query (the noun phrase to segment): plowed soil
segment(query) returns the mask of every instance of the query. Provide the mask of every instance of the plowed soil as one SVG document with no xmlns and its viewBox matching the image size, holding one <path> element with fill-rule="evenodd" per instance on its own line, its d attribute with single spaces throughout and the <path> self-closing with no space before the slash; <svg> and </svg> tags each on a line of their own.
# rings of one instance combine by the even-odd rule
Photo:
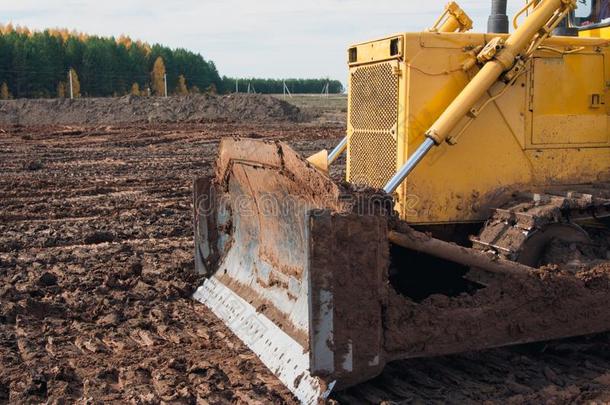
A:
<svg viewBox="0 0 610 405">
<path fill-rule="evenodd" d="M 191 213 L 191 182 L 194 177 L 212 173 L 218 142 L 223 135 L 286 140 L 304 155 L 336 144 L 345 131 L 339 127 L 319 127 L 269 122 L 257 124 L 206 123 L 176 124 L 133 124 L 114 126 L 47 126 L 29 127 L 5 125 L 0 132 L 0 403 L 92 403 L 96 402 L 135 403 L 296 403 L 293 397 L 239 340 L 207 309 L 189 298 L 198 281 L 192 274 L 193 256 Z M 384 401 L 427 403 L 573 403 L 610 402 L 610 334 L 430 359 L 402 361 L 390 364 L 379 378 L 335 395 L 340 403 L 380 403 Z M 341 165 L 333 173 L 340 177 Z"/>
</svg>

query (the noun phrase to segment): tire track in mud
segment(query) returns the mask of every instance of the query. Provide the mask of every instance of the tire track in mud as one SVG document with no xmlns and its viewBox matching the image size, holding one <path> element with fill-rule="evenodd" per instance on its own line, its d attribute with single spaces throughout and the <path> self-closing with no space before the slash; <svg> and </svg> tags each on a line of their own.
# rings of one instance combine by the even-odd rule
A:
<svg viewBox="0 0 610 405">
<path fill-rule="evenodd" d="M 210 403 L 296 403 L 286 388 L 205 308 L 188 297 L 199 281 L 192 273 L 191 180 L 198 175 L 212 174 L 219 138 L 234 135 L 287 140 L 304 154 L 331 147 L 343 136 L 343 129 L 288 125 L 244 125 L 212 123 L 78 127 L 72 126 L 8 127 L 0 135 L 0 394 L 0 403 L 98 401 L 150 403 L 166 402 L 191 403 L 203 398 Z M 344 403 L 418 402 L 425 403 L 561 403 L 610 401 L 610 337 L 599 336 L 430 359 L 409 360 L 391 363 L 378 378 L 334 395 L 335 400 Z M 333 177 L 341 177 L 342 163 L 332 168 Z"/>
</svg>

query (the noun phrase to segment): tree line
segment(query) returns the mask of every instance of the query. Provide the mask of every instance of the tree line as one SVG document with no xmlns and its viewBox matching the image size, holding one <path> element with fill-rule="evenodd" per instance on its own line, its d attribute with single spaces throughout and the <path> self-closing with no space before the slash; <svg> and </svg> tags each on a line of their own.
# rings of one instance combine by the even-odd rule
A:
<svg viewBox="0 0 610 405">
<path fill-rule="evenodd" d="M 325 79 L 239 79 L 220 76 L 214 63 L 197 54 L 181 48 L 173 49 L 157 44 L 152 45 L 139 41 L 134 41 L 127 36 L 113 37 L 93 36 L 63 29 L 50 29 L 40 32 L 9 25 L 0 25 L 0 98 L 45 98 L 78 96 L 95 97 L 120 96 L 128 94 L 141 95 L 164 95 L 167 87 L 167 94 L 184 94 L 204 92 L 216 93 L 247 92 L 249 86 L 252 93 L 283 93 L 285 83 L 290 93 L 320 93 L 328 86 L 328 93 L 340 93 L 344 90 L 340 81 Z"/>
<path fill-rule="evenodd" d="M 69 89 L 69 78 L 78 80 L 79 93 L 85 96 L 114 96 L 132 93 L 141 93 L 164 94 L 164 75 L 167 75 L 168 93 L 215 91 L 222 86 L 222 81 L 213 62 L 205 60 L 201 55 L 182 49 L 173 49 L 157 44 L 151 45 L 122 36 L 117 38 L 92 36 L 65 30 L 46 30 L 42 32 L 31 31 L 24 27 L 0 26 L 0 87 L 1 96 L 18 97 L 61 97 L 66 95 Z"/>
<path fill-rule="evenodd" d="M 328 87 L 328 93 L 333 94 L 338 94 L 343 92 L 344 88 L 341 82 L 337 80 L 323 79 L 272 79 L 250 78 L 241 79 L 222 76 L 223 88 L 225 92 L 247 92 L 247 91 L 265 94 L 280 94 L 284 93 L 284 84 L 290 93 L 299 94 L 317 94 L 325 92 Z"/>
</svg>

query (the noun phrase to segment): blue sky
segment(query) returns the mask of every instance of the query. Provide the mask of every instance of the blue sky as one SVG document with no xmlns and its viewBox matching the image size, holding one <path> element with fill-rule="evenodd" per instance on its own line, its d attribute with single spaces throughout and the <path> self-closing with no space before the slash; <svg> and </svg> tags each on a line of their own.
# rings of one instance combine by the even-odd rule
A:
<svg viewBox="0 0 610 405">
<path fill-rule="evenodd" d="M 442 10 L 447 0 L 414 1 L 410 0 L 365 1 L 361 0 L 248 0 L 180 0 L 168 1 L 146 0 L 1 0 L 0 5 L 0 21 L 40 29 L 55 27 L 74 29 L 92 34 L 117 36 L 122 34 L 151 43 L 157 42 L 172 47 L 182 47 L 199 53 L 215 62 L 221 74 L 242 77 L 328 77 L 345 82 L 346 74 L 345 53 L 349 44 L 403 31 L 419 31 L 430 26 Z M 484 31 L 491 1 L 461 0 L 460 4 L 475 21 L 475 29 Z M 522 1 L 509 1 L 509 12 L 520 8 Z"/>
</svg>

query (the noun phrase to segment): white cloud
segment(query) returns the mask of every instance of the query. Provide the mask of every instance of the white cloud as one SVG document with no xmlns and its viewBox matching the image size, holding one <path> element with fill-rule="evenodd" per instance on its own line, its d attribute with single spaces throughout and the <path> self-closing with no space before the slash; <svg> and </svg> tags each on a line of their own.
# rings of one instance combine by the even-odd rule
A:
<svg viewBox="0 0 610 405">
<path fill-rule="evenodd" d="M 147 0 L 37 0 L 5 1 L 0 4 L 0 14 L 4 21 L 39 29 L 50 27 L 65 27 L 93 34 L 117 36 L 124 33 L 136 39 L 190 49 L 214 61 L 222 74 L 239 76 L 276 77 L 329 77 L 343 80 L 346 74 L 345 51 L 349 44 L 401 31 L 419 31 L 430 26 L 442 10 L 447 0 L 431 0 L 424 2 L 405 0 L 392 0 L 376 2 L 360 0 L 262 0 L 257 2 L 241 0 L 179 0 L 169 1 Z M 459 3 L 474 18 L 476 30 L 484 30 L 490 6 L 488 1 L 463 0 Z M 518 9 L 522 2 L 510 1 L 510 10 Z"/>
</svg>

